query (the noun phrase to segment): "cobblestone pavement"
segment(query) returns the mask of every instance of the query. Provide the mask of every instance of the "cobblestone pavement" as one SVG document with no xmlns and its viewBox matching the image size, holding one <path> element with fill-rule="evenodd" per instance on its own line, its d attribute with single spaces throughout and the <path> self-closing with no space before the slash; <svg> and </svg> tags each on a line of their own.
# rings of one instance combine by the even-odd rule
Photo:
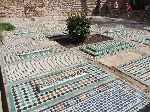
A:
<svg viewBox="0 0 150 112">
<path fill-rule="evenodd" d="M 150 60 L 149 56 L 150 52 L 150 31 L 149 33 L 150 25 L 142 23 L 137 23 L 133 21 L 128 21 L 121 19 L 93 17 L 93 22 L 91 28 L 92 32 L 101 34 L 113 38 L 112 40 L 90 44 L 68 49 L 53 41 L 49 41 L 45 36 L 61 35 L 66 33 L 66 17 L 36 17 L 34 18 L 20 18 L 13 19 L 9 18 L 1 20 L 4 21 L 10 22 L 16 26 L 16 30 L 9 32 L 4 32 L 3 34 L 4 38 L 2 47 L 0 49 L 0 63 L 2 71 L 3 80 L 10 112 L 25 111 L 30 111 L 51 112 L 60 111 L 64 112 L 71 111 L 91 111 L 97 112 L 101 111 L 116 112 L 125 112 L 127 111 L 136 112 L 145 107 L 150 101 L 148 97 L 150 96 L 149 91 L 149 74 L 149 64 Z M 137 53 L 138 57 L 130 59 L 130 62 L 126 57 L 126 61 L 122 63 L 117 60 L 117 65 L 111 62 L 114 68 L 119 70 L 125 74 L 125 76 L 130 76 L 133 81 L 136 80 L 140 84 L 130 82 L 130 81 L 120 77 L 119 73 L 115 72 L 113 68 L 106 66 L 99 61 L 98 60 L 118 55 L 120 53 L 124 54 L 132 51 L 131 55 Z M 130 71 L 132 75 L 129 75 Z M 123 58 L 123 56 L 119 58 Z M 143 87 L 145 88 L 138 88 Z"/>
</svg>

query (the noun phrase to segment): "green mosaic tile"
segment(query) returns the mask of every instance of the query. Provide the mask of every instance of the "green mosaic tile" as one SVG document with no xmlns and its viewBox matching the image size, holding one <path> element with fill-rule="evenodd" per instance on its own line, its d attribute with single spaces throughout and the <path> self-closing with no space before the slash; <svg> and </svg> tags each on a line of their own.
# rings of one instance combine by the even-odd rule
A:
<svg viewBox="0 0 150 112">
<path fill-rule="evenodd" d="M 129 44 L 128 42 L 116 40 L 107 40 L 109 41 L 100 42 L 92 44 L 86 45 L 83 46 L 79 48 L 80 50 L 97 58 L 101 58 L 105 56 L 112 55 L 119 53 L 119 52 L 128 51 L 128 50 L 136 48 L 135 45 Z"/>
<path fill-rule="evenodd" d="M 43 109 L 42 108 L 40 112 L 89 112 L 106 112 L 104 111 L 111 112 L 129 112 L 134 109 L 134 111 L 136 107 L 136 111 L 134 112 L 138 112 L 141 109 L 146 105 L 148 104 L 148 98 L 146 97 L 141 93 L 133 89 L 121 81 L 122 80 L 116 79 L 118 80 L 114 80 L 107 83 L 99 86 L 83 93 L 77 95 L 66 100 L 60 102 L 54 105 L 48 107 L 48 108 Z"/>
<path fill-rule="evenodd" d="M 117 68 L 118 69 L 123 72 L 127 75 L 128 75 L 136 80 L 138 80 L 140 82 L 149 86 L 150 84 L 150 56 L 143 56 L 143 57 L 134 61 L 131 61 L 124 64 L 118 65 Z"/>
<path fill-rule="evenodd" d="M 15 84 L 10 86 L 8 85 L 6 89 L 7 89 L 8 104 L 11 106 L 9 107 L 11 112 L 20 111 L 33 111 L 41 108 L 46 105 L 51 104 L 62 99 L 63 98 L 71 95 L 75 93 L 79 93 L 82 91 L 88 90 L 89 88 L 90 87 L 98 85 L 102 83 L 103 82 L 112 80 L 115 78 L 113 78 L 114 76 L 108 74 L 99 68 L 90 64 L 84 64 L 79 66 L 77 66 L 83 68 L 85 72 L 87 72 L 87 73 L 85 76 L 85 77 L 75 79 L 70 81 L 69 77 L 68 79 L 69 80 L 65 82 L 60 84 L 59 86 L 54 86 L 50 89 L 44 89 L 46 90 L 42 92 L 38 92 L 35 82 L 36 80 L 40 80 L 40 78 L 35 79 L 24 82 L 19 84 Z M 45 77 L 52 76 L 51 74 L 50 74 Z M 90 68 L 92 69 L 87 69 Z M 93 72 L 92 70 L 93 68 Z"/>
</svg>

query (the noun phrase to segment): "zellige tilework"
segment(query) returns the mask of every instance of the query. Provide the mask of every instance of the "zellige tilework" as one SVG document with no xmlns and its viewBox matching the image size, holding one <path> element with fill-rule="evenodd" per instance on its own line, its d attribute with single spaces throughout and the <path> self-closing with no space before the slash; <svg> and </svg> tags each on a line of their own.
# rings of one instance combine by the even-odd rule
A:
<svg viewBox="0 0 150 112">
<path fill-rule="evenodd" d="M 131 44 L 128 43 L 128 42 L 116 40 L 109 40 L 107 41 L 101 42 L 85 45 L 84 45 L 81 47 L 79 49 L 84 52 L 93 56 L 97 58 L 101 58 L 105 56 L 112 55 L 116 54 L 117 53 L 130 50 L 135 48 L 135 45 Z"/>
<path fill-rule="evenodd" d="M 127 75 L 128 75 L 144 84 L 148 85 L 149 87 L 150 83 L 150 56 L 143 56 L 143 57 L 134 61 L 131 61 L 127 63 L 120 65 L 117 66 L 117 68 L 123 72 Z"/>
<path fill-rule="evenodd" d="M 141 109 L 147 104 L 148 104 L 148 97 L 147 99 L 144 95 L 137 91 L 133 89 L 124 83 L 120 80 L 117 79 L 109 82 L 86 92 L 78 95 L 74 97 L 72 97 L 67 100 L 66 100 L 54 105 L 40 111 L 41 112 L 82 112 L 106 112 L 104 111 L 111 112 L 130 112 L 131 110 L 135 112 L 137 112 Z"/>
<path fill-rule="evenodd" d="M 9 53 L 2 55 L 1 61 L 1 65 L 4 64 L 11 64 L 15 62 L 21 61 L 25 61 L 31 59 L 37 58 L 42 56 L 46 56 L 56 53 L 61 52 L 66 50 L 68 49 L 60 45 L 53 45 L 55 46 L 51 46 L 43 48 L 34 49 L 26 51 L 16 52 Z"/>
<path fill-rule="evenodd" d="M 18 81 L 19 80 L 33 77 L 37 77 L 37 76 L 42 74 L 43 73 L 62 69 L 68 67 L 81 64 L 82 63 L 86 63 L 86 60 L 81 58 L 81 56 L 78 56 L 71 52 L 71 51 L 68 51 L 64 52 L 44 57 L 38 59 L 34 59 L 23 62 L 19 62 L 19 63 L 6 66 L 2 67 L 3 77 L 5 83 Z"/>
<path fill-rule="evenodd" d="M 101 84 L 103 81 L 103 83 L 106 81 L 110 81 L 114 79 L 112 75 L 109 74 L 97 67 L 92 65 L 93 64 L 82 64 L 84 65 L 75 66 L 81 68 L 82 68 L 86 74 L 85 73 L 84 77 L 77 77 L 71 80 L 70 79 L 69 77 L 65 79 L 68 80 L 63 82 L 60 85 L 55 83 L 62 80 L 58 79 L 55 79 L 55 81 L 52 81 L 48 79 L 53 78 L 51 77 L 55 78 L 55 76 L 50 74 L 47 75 L 49 76 L 44 77 L 45 79 L 49 80 L 49 83 L 57 84 L 53 86 L 50 88 L 44 90 L 46 91 L 39 92 L 37 89 L 37 85 L 36 81 L 38 80 L 38 81 L 42 80 L 43 77 L 44 76 L 41 76 L 42 78 L 37 78 L 32 80 L 28 80 L 18 84 L 8 85 L 6 89 L 7 89 L 7 95 L 9 99 L 8 102 L 10 106 L 10 112 L 19 111 L 35 111 L 41 108 L 46 105 L 53 104 L 57 101 L 61 100 L 63 97 L 71 95 L 75 93 L 79 93 L 83 91 L 85 91 L 89 89 L 89 87 Z M 76 67 L 76 75 L 79 76 L 80 72 L 79 73 Z M 62 71 L 67 74 L 69 74 L 70 73 L 66 70 L 67 71 Z M 61 73 L 57 73 L 59 78 L 59 74 Z M 73 67 L 72 70 L 74 70 Z"/>
</svg>

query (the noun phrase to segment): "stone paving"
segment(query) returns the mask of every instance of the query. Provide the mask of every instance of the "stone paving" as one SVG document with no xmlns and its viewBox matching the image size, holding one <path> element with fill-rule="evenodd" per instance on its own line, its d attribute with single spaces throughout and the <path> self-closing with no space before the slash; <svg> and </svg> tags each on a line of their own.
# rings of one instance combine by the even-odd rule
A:
<svg viewBox="0 0 150 112">
<path fill-rule="evenodd" d="M 149 56 L 147 56 L 149 49 L 149 45 L 139 41 L 131 42 L 138 36 L 147 36 L 149 37 L 148 26 L 142 25 L 139 24 L 140 29 L 130 28 L 138 24 L 131 25 L 127 21 L 124 25 L 124 21 L 108 18 L 97 17 L 93 18 L 93 23 L 91 30 L 98 33 L 112 37 L 115 40 L 109 40 L 105 42 L 100 42 L 92 44 L 80 46 L 76 48 L 68 49 L 54 42 L 49 42 L 46 37 L 47 35 L 51 36 L 57 34 L 62 34 L 66 32 L 65 17 L 60 17 L 56 19 L 48 17 L 42 17 L 44 18 L 20 19 L 8 19 L 4 20 L 16 24 L 16 30 L 12 32 L 4 32 L 4 36 L 3 45 L 1 49 L 1 54 L 0 58 L 1 62 L 1 67 L 4 85 L 6 93 L 8 108 L 10 112 L 30 111 L 45 112 L 65 112 L 76 111 L 80 112 L 87 111 L 102 112 L 106 111 L 111 112 L 137 112 L 145 107 L 150 101 L 148 97 L 137 88 L 133 88 L 125 81 L 114 74 L 111 70 L 100 63 L 97 63 L 99 59 L 114 55 L 121 53 L 125 53 L 129 51 L 138 51 L 141 45 L 146 46 L 147 52 L 138 55 L 144 56 L 142 63 L 140 60 L 134 61 L 134 56 L 130 61 L 132 62 L 124 61 L 128 64 L 121 63 L 124 65 L 116 65 L 124 70 L 133 68 L 136 73 L 133 77 L 137 78 L 139 73 L 141 73 L 140 78 L 142 81 L 149 80 Z M 106 24 L 97 24 L 101 22 Z M 109 21 L 112 24 L 108 24 Z M 91 58 L 96 57 L 98 58 Z"/>
<path fill-rule="evenodd" d="M 16 25 L 16 30 L 14 31 L 8 32 L 10 33 L 4 32 L 4 34 L 3 35 L 7 38 L 4 38 L 3 43 L 7 43 L 11 40 L 15 40 L 19 38 L 32 38 L 36 40 L 46 40 L 48 39 L 44 36 L 49 35 L 49 36 L 56 35 L 66 33 L 66 30 L 67 28 L 65 20 L 66 20 L 66 17 L 62 16 L 63 17 L 57 16 L 51 17 L 47 16 L 49 17 L 41 17 L 25 18 L 20 18 L 11 19 L 7 18 L 0 20 L 3 22 L 7 22 L 5 21 L 12 23 L 15 27 Z"/>
</svg>

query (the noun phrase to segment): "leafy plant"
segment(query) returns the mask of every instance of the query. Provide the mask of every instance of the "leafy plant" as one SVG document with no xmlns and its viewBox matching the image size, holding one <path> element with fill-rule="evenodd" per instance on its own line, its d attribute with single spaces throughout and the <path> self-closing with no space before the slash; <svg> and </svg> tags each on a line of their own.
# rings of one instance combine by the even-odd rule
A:
<svg viewBox="0 0 150 112">
<path fill-rule="evenodd" d="M 12 24 L 8 23 L 0 23 L 0 28 L 1 30 L 10 31 L 15 29 L 15 28 Z"/>
<path fill-rule="evenodd" d="M 2 41 L 2 35 L 0 30 L 0 41 Z"/>
<path fill-rule="evenodd" d="M 15 28 L 12 24 L 8 23 L 0 23 L 0 40 L 1 42 L 3 38 L 2 33 L 2 31 L 10 31 L 15 29 Z"/>
<path fill-rule="evenodd" d="M 82 14 L 75 13 L 71 13 L 68 17 L 67 22 L 67 26 L 68 32 L 71 38 L 73 39 L 77 42 L 82 42 L 87 38 L 90 33 L 90 30 L 89 29 L 91 24 L 91 20 L 84 15 Z"/>
</svg>

